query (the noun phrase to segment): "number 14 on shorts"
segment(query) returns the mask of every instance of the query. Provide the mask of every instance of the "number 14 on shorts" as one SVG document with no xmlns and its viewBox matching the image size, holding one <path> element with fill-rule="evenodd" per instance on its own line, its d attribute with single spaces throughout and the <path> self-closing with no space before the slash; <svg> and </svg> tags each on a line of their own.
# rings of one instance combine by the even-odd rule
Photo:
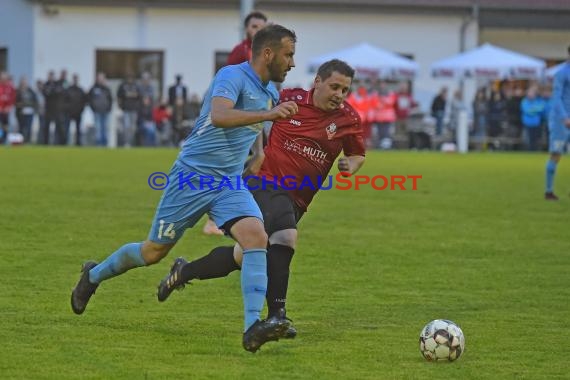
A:
<svg viewBox="0 0 570 380">
<path fill-rule="evenodd" d="M 158 232 L 158 239 L 162 239 L 164 237 L 171 238 L 169 239 L 174 239 L 176 235 L 176 231 L 174 229 L 174 223 L 171 223 L 167 225 L 165 230 L 164 228 L 166 224 L 164 220 L 160 220 L 160 222 Z"/>
</svg>

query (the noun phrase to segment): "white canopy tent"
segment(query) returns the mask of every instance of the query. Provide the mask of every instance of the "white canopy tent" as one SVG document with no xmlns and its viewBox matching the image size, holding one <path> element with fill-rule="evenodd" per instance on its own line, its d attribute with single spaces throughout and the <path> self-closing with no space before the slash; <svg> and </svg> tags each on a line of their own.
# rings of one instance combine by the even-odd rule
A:
<svg viewBox="0 0 570 380">
<path fill-rule="evenodd" d="M 314 58 L 309 61 L 309 72 L 316 72 L 319 66 L 328 61 L 334 59 L 339 59 L 346 62 L 356 70 L 356 76 L 359 78 L 372 78 L 402 80 L 411 80 L 416 76 L 419 67 L 417 63 L 409 59 L 396 54 L 387 50 L 382 49 L 366 43 L 362 43 L 351 47 L 336 51 Z"/>
<path fill-rule="evenodd" d="M 513 79 L 540 79 L 543 77 L 545 68 L 545 61 L 502 48 L 487 43 L 473 49 L 433 63 L 431 67 L 432 76 L 442 78 L 453 78 L 458 79 L 471 78 L 492 80 Z"/>
</svg>

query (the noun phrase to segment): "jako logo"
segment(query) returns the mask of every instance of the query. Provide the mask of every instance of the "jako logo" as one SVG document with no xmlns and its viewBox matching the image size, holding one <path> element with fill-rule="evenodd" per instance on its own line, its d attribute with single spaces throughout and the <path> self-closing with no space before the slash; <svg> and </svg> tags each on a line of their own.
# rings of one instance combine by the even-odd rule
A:
<svg viewBox="0 0 570 380">
<path fill-rule="evenodd" d="M 290 119 L 290 124 L 297 126 L 301 126 L 301 122 L 293 119 Z"/>
</svg>

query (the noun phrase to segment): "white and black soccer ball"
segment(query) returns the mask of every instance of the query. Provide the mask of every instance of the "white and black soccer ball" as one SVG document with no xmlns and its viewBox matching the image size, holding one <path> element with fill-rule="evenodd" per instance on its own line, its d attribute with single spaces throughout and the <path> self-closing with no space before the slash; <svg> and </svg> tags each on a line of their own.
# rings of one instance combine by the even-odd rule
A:
<svg viewBox="0 0 570 380">
<path fill-rule="evenodd" d="M 461 356 L 465 349 L 465 340 L 464 335 L 460 327 L 452 321 L 438 319 L 430 322 L 424 327 L 420 334 L 419 343 L 420 350 L 424 358 L 429 361 L 455 361 Z"/>
</svg>

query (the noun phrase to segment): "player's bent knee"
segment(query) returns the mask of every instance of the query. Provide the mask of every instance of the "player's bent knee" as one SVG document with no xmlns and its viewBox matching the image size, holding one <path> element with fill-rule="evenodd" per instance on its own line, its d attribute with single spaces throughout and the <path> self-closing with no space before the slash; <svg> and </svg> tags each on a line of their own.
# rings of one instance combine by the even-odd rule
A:
<svg viewBox="0 0 570 380">
<path fill-rule="evenodd" d="M 243 251 L 239 244 L 235 244 L 233 254 L 234 260 L 236 264 L 240 267 L 242 266 L 243 255 Z"/>
<path fill-rule="evenodd" d="M 244 251 L 246 250 L 258 248 L 265 248 L 267 245 L 268 238 L 262 223 L 258 218 L 249 217 L 239 221 L 232 227 L 231 234 L 237 241 Z"/>
<path fill-rule="evenodd" d="M 152 265 L 157 263 L 161 261 L 165 257 L 166 257 L 168 253 L 174 244 L 161 244 L 150 241 L 144 241 L 142 248 L 142 255 L 144 260 L 147 265 Z"/>
<path fill-rule="evenodd" d="M 290 247 L 294 249 L 296 246 L 297 238 L 298 234 L 296 229 L 285 229 L 287 230 L 282 230 L 274 232 L 270 237 L 269 240 L 270 245 L 277 244 L 286 246 Z"/>
</svg>

